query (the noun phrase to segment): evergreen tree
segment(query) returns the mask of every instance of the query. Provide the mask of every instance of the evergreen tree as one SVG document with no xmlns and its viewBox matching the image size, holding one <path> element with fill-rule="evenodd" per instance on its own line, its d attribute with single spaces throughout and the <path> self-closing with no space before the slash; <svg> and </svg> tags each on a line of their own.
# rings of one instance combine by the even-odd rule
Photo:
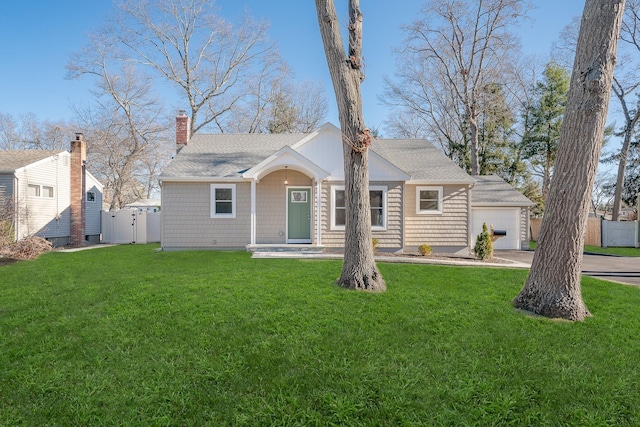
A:
<svg viewBox="0 0 640 427">
<path fill-rule="evenodd" d="M 542 80 L 537 83 L 535 90 L 535 96 L 533 104 L 529 106 L 528 114 L 531 120 L 531 126 L 523 137 L 524 151 L 524 156 L 529 162 L 535 175 L 542 177 L 542 199 L 546 200 L 549 191 L 552 174 L 556 159 L 556 155 L 566 106 L 569 87 L 569 74 L 566 69 L 554 62 L 549 62 L 545 68 Z"/>
</svg>

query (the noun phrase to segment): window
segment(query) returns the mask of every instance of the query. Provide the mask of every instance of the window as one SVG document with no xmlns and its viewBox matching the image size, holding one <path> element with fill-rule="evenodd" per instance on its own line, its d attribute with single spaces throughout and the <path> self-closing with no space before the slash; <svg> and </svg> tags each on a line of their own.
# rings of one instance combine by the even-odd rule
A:
<svg viewBox="0 0 640 427">
<path fill-rule="evenodd" d="M 442 187 L 416 187 L 416 210 L 417 214 L 442 214 L 442 205 L 443 191 Z"/>
<path fill-rule="evenodd" d="M 236 184 L 211 184 L 211 218 L 235 218 L 236 214 Z"/>
<path fill-rule="evenodd" d="M 33 197 L 54 198 L 54 188 L 51 186 L 43 186 L 35 184 L 28 184 L 28 197 Z"/>
<path fill-rule="evenodd" d="M 96 195 L 95 192 L 90 191 L 86 193 L 86 201 L 90 203 L 95 203 L 96 199 Z"/>
<path fill-rule="evenodd" d="M 42 197 L 53 198 L 54 196 L 54 191 L 53 187 L 49 186 L 43 186 L 42 189 Z"/>
<path fill-rule="evenodd" d="M 31 197 L 40 197 L 40 187 L 39 185 L 35 185 L 29 184 L 28 187 L 28 196 Z"/>
<path fill-rule="evenodd" d="M 371 224 L 373 230 L 382 230 L 386 229 L 387 211 L 387 187 L 377 187 L 371 186 L 369 192 L 371 211 Z M 339 230 L 344 229 L 346 219 L 345 198 L 345 192 L 344 187 L 332 187 L 332 209 L 333 213 L 332 218 L 331 229 Z"/>
</svg>

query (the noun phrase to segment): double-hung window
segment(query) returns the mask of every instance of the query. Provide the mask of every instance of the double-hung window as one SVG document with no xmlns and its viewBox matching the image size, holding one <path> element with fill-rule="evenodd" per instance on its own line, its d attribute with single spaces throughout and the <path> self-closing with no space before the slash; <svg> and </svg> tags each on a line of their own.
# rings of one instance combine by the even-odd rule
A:
<svg viewBox="0 0 640 427">
<path fill-rule="evenodd" d="M 211 184 L 211 218 L 236 218 L 236 184 Z"/>
<path fill-rule="evenodd" d="M 416 214 L 442 214 L 443 191 L 442 187 L 434 187 L 420 186 L 416 188 Z"/>
<path fill-rule="evenodd" d="M 371 215 L 371 222 L 372 230 L 385 230 L 387 225 L 387 187 L 377 186 L 371 186 L 369 192 Z M 345 191 L 343 186 L 332 187 L 332 218 L 331 229 L 338 230 L 344 229 L 346 218 Z"/>
</svg>

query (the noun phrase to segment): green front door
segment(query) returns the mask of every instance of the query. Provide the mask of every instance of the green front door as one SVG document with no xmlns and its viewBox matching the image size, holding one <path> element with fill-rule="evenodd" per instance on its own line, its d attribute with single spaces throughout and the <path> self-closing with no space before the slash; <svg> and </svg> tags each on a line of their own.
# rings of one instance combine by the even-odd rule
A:
<svg viewBox="0 0 640 427">
<path fill-rule="evenodd" d="M 287 193 L 288 234 L 287 235 L 287 243 L 311 243 L 311 189 L 305 188 L 288 188 Z"/>
</svg>

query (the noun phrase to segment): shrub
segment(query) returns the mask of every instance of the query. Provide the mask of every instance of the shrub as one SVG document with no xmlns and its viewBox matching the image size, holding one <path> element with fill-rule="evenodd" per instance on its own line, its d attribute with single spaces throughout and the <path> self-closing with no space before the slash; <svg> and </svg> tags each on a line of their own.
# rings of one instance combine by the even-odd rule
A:
<svg viewBox="0 0 640 427">
<path fill-rule="evenodd" d="M 427 244 L 421 244 L 418 248 L 419 253 L 423 256 L 426 256 L 431 254 L 432 252 L 432 248 Z"/>
<path fill-rule="evenodd" d="M 30 236 L 10 244 L 0 250 L 0 257 L 18 260 L 34 259 L 43 253 L 50 251 L 52 248 L 52 243 L 43 238 L 34 236 Z"/>
<path fill-rule="evenodd" d="M 376 238 L 372 238 L 372 244 L 374 252 L 376 251 L 379 243 L 379 240 Z"/>
<path fill-rule="evenodd" d="M 477 237 L 476 243 L 474 248 L 474 252 L 477 258 L 483 260 L 487 260 L 492 258 L 493 247 L 490 235 L 487 228 L 486 223 L 483 223 L 482 231 Z"/>
</svg>

